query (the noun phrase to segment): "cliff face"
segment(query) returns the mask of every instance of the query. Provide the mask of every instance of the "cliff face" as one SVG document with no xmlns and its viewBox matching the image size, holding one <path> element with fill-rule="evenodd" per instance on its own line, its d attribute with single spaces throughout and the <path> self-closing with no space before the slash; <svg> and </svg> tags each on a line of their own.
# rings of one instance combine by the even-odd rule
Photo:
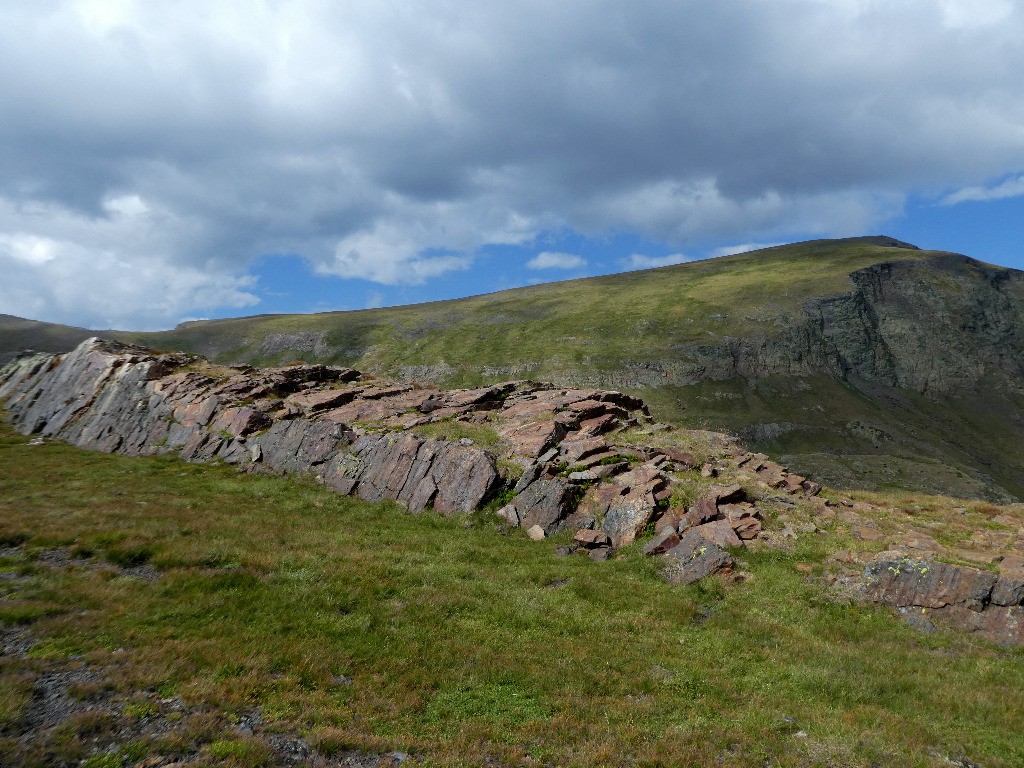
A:
<svg viewBox="0 0 1024 768">
<path fill-rule="evenodd" d="M 1024 273 L 988 266 L 957 254 L 941 254 L 925 260 L 883 262 L 850 273 L 851 291 L 823 298 L 808 298 L 798 312 L 770 323 L 751 323 L 743 336 L 725 335 L 701 344 L 681 343 L 654 359 L 642 356 L 623 358 L 620 370 L 585 369 L 565 374 L 586 383 L 642 389 L 670 385 L 687 386 L 706 381 L 824 375 L 840 380 L 909 389 L 922 393 L 967 394 L 990 378 L 1019 391 L 1024 357 Z M 637 339 L 638 352 L 646 346 L 642 332 Z M 734 307 L 739 314 L 748 308 Z"/>
</svg>

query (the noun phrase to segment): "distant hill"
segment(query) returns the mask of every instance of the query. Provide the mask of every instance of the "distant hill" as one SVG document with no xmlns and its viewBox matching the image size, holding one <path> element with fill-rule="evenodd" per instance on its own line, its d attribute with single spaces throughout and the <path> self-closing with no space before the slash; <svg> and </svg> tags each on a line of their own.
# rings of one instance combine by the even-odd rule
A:
<svg viewBox="0 0 1024 768">
<path fill-rule="evenodd" d="M 76 346 L 83 340 L 91 336 L 103 333 L 86 329 L 25 319 L 0 313 L 0 366 L 12 359 L 19 351 L 29 349 L 44 352 L 64 352 Z"/>
<path fill-rule="evenodd" d="M 162 333 L 117 333 L 116 337 L 157 348 L 189 350 L 226 362 L 280 363 L 298 359 L 342 364 L 399 377 L 456 385 L 526 378 L 592 387 L 612 387 L 643 395 L 663 421 L 734 431 L 758 448 L 837 487 L 903 488 L 971 497 L 1024 498 L 1024 375 L 1024 272 L 984 264 L 959 254 L 921 250 L 888 237 L 803 242 L 727 257 L 617 275 L 540 285 L 458 300 L 353 312 L 267 316 L 187 323 Z M 0 343 L 8 338 L 0 325 Z"/>
</svg>

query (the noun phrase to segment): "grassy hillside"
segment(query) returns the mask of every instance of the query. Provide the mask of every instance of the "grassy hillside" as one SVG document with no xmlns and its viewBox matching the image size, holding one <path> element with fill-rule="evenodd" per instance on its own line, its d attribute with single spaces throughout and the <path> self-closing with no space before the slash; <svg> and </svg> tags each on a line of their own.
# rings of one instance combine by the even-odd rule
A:
<svg viewBox="0 0 1024 768">
<path fill-rule="evenodd" d="M 883 260 L 924 260 L 932 253 L 877 245 L 871 242 L 816 241 L 716 259 L 603 277 L 544 284 L 463 299 L 371 310 L 303 315 L 276 315 L 187 323 L 170 332 L 131 335 L 132 339 L 161 348 L 189 349 L 220 359 L 272 364 L 297 356 L 395 373 L 434 369 L 454 385 L 522 372 L 539 379 L 620 377 L 625 363 L 669 359 L 680 346 L 711 343 L 726 337 L 740 337 L 788 323 L 809 298 L 831 296 L 851 290 L 849 273 Z"/>
<path fill-rule="evenodd" d="M 84 452 L 59 444 L 35 445 L 0 425 L 0 710 L 0 764 L 119 768 L 164 764 L 258 766 L 281 765 L 307 745 L 320 757 L 367 766 L 366 752 L 423 766 L 899 766 L 934 767 L 955 764 L 1007 768 L 1024 763 L 1024 672 L 1020 651 L 993 647 L 964 634 L 916 634 L 890 611 L 824 597 L 829 552 L 868 547 L 837 526 L 797 539 L 791 550 L 743 551 L 750 577 L 740 582 L 712 579 L 682 589 L 664 584 L 634 544 L 618 559 L 598 564 L 583 556 L 556 557 L 552 541 L 537 543 L 499 529 L 483 515 L 447 519 L 339 496 L 308 481 L 239 475 L 228 467 L 189 465 L 169 457 L 142 459 Z"/>
<path fill-rule="evenodd" d="M 85 339 L 97 333 L 86 329 L 25 319 L 0 313 L 0 365 L 20 350 L 30 349 L 42 352 L 63 352 L 72 348 Z"/>
<path fill-rule="evenodd" d="M 950 254 L 912 249 L 883 237 L 840 241 L 813 241 L 718 259 L 604 277 L 541 285 L 452 301 L 356 312 L 257 317 L 186 324 L 165 334 L 131 334 L 132 339 L 155 347 L 193 350 L 222 360 L 278 363 L 296 359 L 339 363 L 410 379 L 430 379 L 454 386 L 523 377 L 621 389 L 644 396 L 663 420 L 687 426 L 734 430 L 752 444 L 834 485 L 869 488 L 899 487 L 997 499 L 1024 495 L 1018 468 L 1024 461 L 1024 414 L 1019 375 L 991 361 L 1024 340 L 1024 285 L 1014 271 L 992 268 Z M 857 305 L 870 290 L 850 277 L 882 264 L 898 272 L 883 278 L 900 290 L 881 293 L 882 309 Z M 882 310 L 892 316 L 878 329 L 862 329 Z"/>
</svg>

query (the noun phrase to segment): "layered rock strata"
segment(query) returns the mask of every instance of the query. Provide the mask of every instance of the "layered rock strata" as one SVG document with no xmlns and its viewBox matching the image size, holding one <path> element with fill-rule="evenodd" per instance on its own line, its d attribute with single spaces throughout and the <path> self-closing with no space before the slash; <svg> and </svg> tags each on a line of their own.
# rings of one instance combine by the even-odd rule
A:
<svg viewBox="0 0 1024 768">
<path fill-rule="evenodd" d="M 466 513 L 492 502 L 504 519 L 539 539 L 569 527 L 595 558 L 628 544 L 653 526 L 661 541 L 648 554 L 673 555 L 671 579 L 683 584 L 732 565 L 725 548 L 737 547 L 761 533 L 760 509 L 741 486 L 702 485 L 704 492 L 689 505 L 682 502 L 701 468 L 694 455 L 677 446 L 638 444 L 643 435 L 658 432 L 642 400 L 618 392 L 567 389 L 523 381 L 451 391 L 383 381 L 351 369 L 302 364 L 270 369 L 214 366 L 195 355 L 165 354 L 93 338 L 66 355 L 25 357 L 7 366 L 0 375 L 0 395 L 14 424 L 24 433 L 63 439 L 82 448 L 133 455 L 176 452 L 187 461 L 222 461 L 252 472 L 308 474 L 340 492 L 370 501 L 393 500 L 415 513 L 430 508 L 442 514 Z M 819 488 L 759 455 L 746 453 L 720 440 L 753 485 L 782 494 L 815 494 Z M 702 474 L 712 478 L 716 468 L 707 464 Z"/>
<path fill-rule="evenodd" d="M 1021 645 L 1024 641 L 1024 574 L 998 574 L 980 569 L 914 558 L 897 551 L 887 551 L 875 556 L 865 569 L 865 592 L 869 600 L 894 607 L 913 627 L 927 631 L 934 629 L 934 620 L 959 630 L 975 633 L 989 640 L 1008 645 Z"/>
</svg>

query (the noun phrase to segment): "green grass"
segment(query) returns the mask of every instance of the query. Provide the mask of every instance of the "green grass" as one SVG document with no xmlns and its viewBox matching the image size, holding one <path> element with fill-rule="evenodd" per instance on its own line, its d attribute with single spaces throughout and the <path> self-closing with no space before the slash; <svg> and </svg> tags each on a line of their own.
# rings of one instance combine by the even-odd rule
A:
<svg viewBox="0 0 1024 768">
<path fill-rule="evenodd" d="M 20 536 L 29 554 L 58 546 L 92 551 L 91 565 L 52 569 L 28 559 L 25 579 L 0 605 L 26 604 L 38 607 L 3 621 L 27 624 L 44 649 L 28 660 L 0 659 L 0 724 L 14 722 L 25 703 L 26 675 L 73 653 L 98 670 L 133 715 L 148 711 L 138 693 L 147 689 L 181 697 L 193 712 L 182 735 L 149 744 L 150 753 L 198 753 L 211 762 L 261 766 L 269 759 L 262 742 L 238 737 L 230 721 L 256 708 L 274 730 L 304 735 L 326 754 L 352 748 L 410 752 L 423 765 L 479 765 L 489 756 L 511 765 L 618 765 L 929 766 L 943 764 L 935 755 L 966 756 L 990 768 L 1024 764 L 1024 670 L 1021 653 L 989 646 L 964 635 L 916 635 L 887 611 L 832 602 L 793 569 L 796 562 L 820 563 L 837 543 L 826 536 L 800 538 L 794 552 L 744 552 L 753 578 L 741 584 L 712 580 L 682 589 L 665 585 L 635 544 L 609 563 L 554 556 L 552 542 L 535 544 L 516 531 L 360 502 L 297 479 L 241 476 L 228 467 L 188 465 L 168 457 L 139 459 L 86 453 L 58 444 L 31 446 L 5 428 L 0 433 L 0 536 Z M 144 552 L 162 574 L 158 582 L 127 578 L 104 561 L 111 548 Z"/>
</svg>

